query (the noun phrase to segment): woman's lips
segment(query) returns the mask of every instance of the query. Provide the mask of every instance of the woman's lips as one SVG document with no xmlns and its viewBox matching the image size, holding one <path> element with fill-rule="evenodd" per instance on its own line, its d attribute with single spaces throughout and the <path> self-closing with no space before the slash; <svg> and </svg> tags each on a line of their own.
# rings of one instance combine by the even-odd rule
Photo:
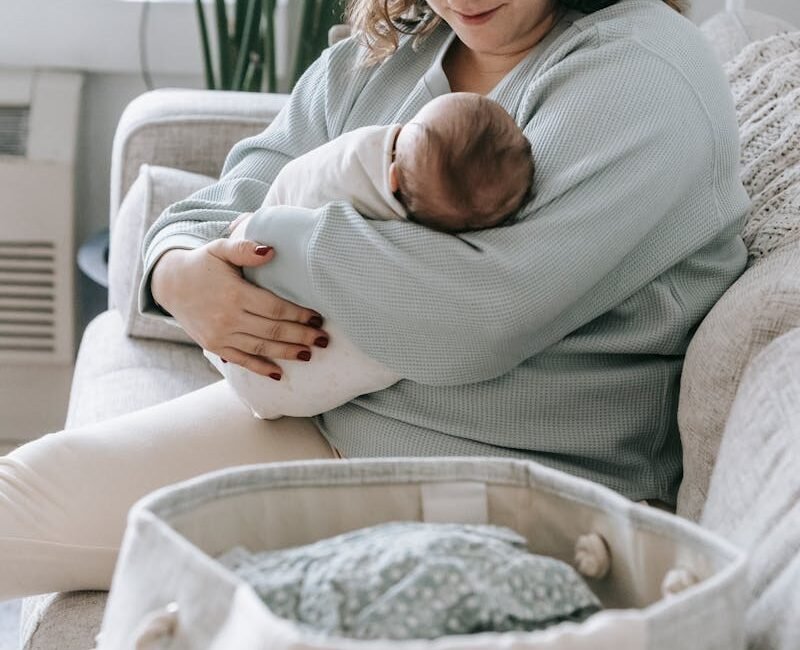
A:
<svg viewBox="0 0 800 650">
<path fill-rule="evenodd" d="M 460 20 L 465 24 L 470 25 L 478 25 L 486 22 L 491 19 L 499 8 L 500 7 L 494 7 L 496 8 L 480 13 L 468 15 L 457 11 L 455 12 Z"/>
</svg>

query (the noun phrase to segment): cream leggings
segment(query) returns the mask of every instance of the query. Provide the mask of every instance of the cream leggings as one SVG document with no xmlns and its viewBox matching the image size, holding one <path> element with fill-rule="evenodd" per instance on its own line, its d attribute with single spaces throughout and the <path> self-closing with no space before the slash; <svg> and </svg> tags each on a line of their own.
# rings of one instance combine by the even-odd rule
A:
<svg viewBox="0 0 800 650">
<path fill-rule="evenodd" d="M 90 426 L 47 435 L 0 458 L 0 600 L 45 592 L 87 589 L 108 589 L 130 506 L 139 498 L 157 488 L 210 471 L 238 465 L 287 460 L 337 457 L 334 451 L 309 418 L 285 418 L 273 421 L 256 420 L 222 381 L 179 398 Z"/>
</svg>

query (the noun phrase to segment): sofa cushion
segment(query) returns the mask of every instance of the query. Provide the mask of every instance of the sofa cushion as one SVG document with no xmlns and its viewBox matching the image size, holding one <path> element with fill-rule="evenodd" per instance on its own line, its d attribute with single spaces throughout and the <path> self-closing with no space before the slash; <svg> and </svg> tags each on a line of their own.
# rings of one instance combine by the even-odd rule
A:
<svg viewBox="0 0 800 650">
<path fill-rule="evenodd" d="M 194 343 L 179 326 L 163 320 L 144 317 L 138 312 L 138 292 L 143 270 L 141 244 L 148 229 L 165 208 L 217 180 L 211 177 L 165 167 L 142 165 L 138 176 L 122 203 L 113 227 L 109 261 L 110 306 L 119 310 L 124 320 L 126 333 L 133 336 L 186 343 Z"/>
<path fill-rule="evenodd" d="M 132 338 L 126 335 L 121 314 L 115 310 L 102 313 L 91 322 L 84 333 L 74 372 L 66 427 L 71 428 L 103 420 L 171 399 L 221 379 L 220 375 L 206 359 L 198 347 L 177 345 L 162 341 Z"/>
<path fill-rule="evenodd" d="M 113 309 L 100 315 L 89 324 L 84 334 L 75 367 L 66 427 L 71 428 L 99 421 L 174 398 L 220 379 L 220 375 L 206 360 L 199 348 L 160 341 L 131 338 L 125 334 L 123 316 Z M 27 650 L 85 650 L 94 647 L 94 637 L 99 630 L 106 599 L 106 592 L 76 592 L 60 594 L 48 594 L 25 599 L 21 619 L 21 646 Z"/>
<path fill-rule="evenodd" d="M 800 648 L 800 628 L 797 624 L 797 614 L 800 610 L 800 477 L 797 463 L 800 453 L 800 330 L 795 329 L 772 342 L 753 362 L 744 377 L 725 431 L 701 524 L 749 551 L 748 577 L 752 600 L 748 610 L 746 625 L 750 648 L 791 649 Z"/>
<path fill-rule="evenodd" d="M 800 32 L 793 32 L 748 45 L 726 68 L 736 103 L 742 141 L 742 180 L 754 203 L 743 227 L 743 236 L 749 252 L 749 269 L 725 294 L 702 322 L 687 351 L 680 391 L 678 419 L 683 446 L 684 474 L 678 497 L 677 513 L 695 520 L 699 517 L 724 426 L 743 372 L 752 358 L 775 337 L 800 324 L 800 154 Z"/>
<path fill-rule="evenodd" d="M 77 592 L 47 594 L 24 599 L 22 608 L 20 634 L 20 647 L 24 650 L 89 650 L 94 647 L 94 640 L 100 629 L 108 593 L 104 591 L 83 591 Z"/>
<path fill-rule="evenodd" d="M 683 448 L 684 473 L 678 496 L 677 513 L 695 521 L 700 516 L 725 425 L 743 373 L 754 357 L 776 337 L 800 325 L 800 241 L 752 265 L 722 297 L 704 320 L 692 340 L 686 354 L 680 392 L 678 419 Z"/>
<path fill-rule="evenodd" d="M 796 27 L 782 19 L 755 11 L 748 10 L 737 12 L 722 12 L 711 17 L 699 27 L 713 48 L 722 63 L 726 63 L 736 56 L 744 47 L 753 42 L 765 39 L 778 33 L 795 31 Z"/>
</svg>

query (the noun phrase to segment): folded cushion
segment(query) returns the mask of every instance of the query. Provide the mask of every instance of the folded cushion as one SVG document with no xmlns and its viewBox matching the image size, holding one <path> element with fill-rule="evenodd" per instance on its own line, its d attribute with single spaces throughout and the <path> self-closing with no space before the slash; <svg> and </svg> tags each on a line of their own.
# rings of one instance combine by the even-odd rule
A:
<svg viewBox="0 0 800 650">
<path fill-rule="evenodd" d="M 744 377 L 725 431 L 701 524 L 749 551 L 748 578 L 752 600 L 748 610 L 746 624 L 750 648 L 785 649 L 800 648 L 800 628 L 797 624 L 797 614 L 800 610 L 800 553 L 800 474 L 797 463 L 800 451 L 800 329 L 795 329 L 772 342 L 753 362 Z"/>
</svg>

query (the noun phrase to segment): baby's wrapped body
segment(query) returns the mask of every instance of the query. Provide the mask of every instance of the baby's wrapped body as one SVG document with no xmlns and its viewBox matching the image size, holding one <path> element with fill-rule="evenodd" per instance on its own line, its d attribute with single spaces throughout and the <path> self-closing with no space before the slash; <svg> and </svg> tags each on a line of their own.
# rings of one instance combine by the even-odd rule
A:
<svg viewBox="0 0 800 650">
<path fill-rule="evenodd" d="M 335 200 L 346 200 L 365 217 L 382 220 L 406 219 L 449 234 L 499 225 L 513 215 L 530 193 L 533 171 L 530 144 L 504 108 L 482 96 L 466 93 L 454 93 L 431 100 L 407 125 L 366 126 L 347 133 L 288 163 L 273 182 L 261 208 L 284 206 L 317 208 Z M 311 416 L 328 411 L 363 394 L 385 389 L 403 377 L 363 353 L 333 321 L 324 323 L 331 344 L 325 349 L 314 347 L 312 364 L 305 361 L 282 361 L 283 376 L 277 381 L 222 361 L 216 354 L 205 353 L 256 417 L 268 419 Z M 259 210 L 230 235 L 269 244 Z M 244 269 L 245 278 L 260 286 L 268 286 L 269 265 Z"/>
</svg>

